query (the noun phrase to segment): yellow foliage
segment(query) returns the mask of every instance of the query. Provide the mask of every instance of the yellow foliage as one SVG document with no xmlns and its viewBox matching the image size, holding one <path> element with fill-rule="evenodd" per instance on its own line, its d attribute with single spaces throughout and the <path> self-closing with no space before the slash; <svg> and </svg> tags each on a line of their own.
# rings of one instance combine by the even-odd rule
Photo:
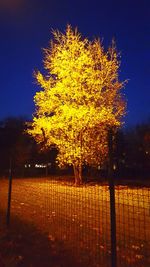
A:
<svg viewBox="0 0 150 267">
<path fill-rule="evenodd" d="M 63 34 L 58 31 L 54 31 L 54 40 L 47 49 L 44 49 L 44 66 L 47 71 L 47 76 L 43 76 L 40 72 L 35 73 L 36 80 L 42 89 L 42 91 L 36 93 L 34 99 L 36 107 L 36 113 L 33 118 L 32 127 L 28 129 L 28 133 L 33 135 L 37 142 L 43 142 L 43 128 L 45 136 L 45 145 L 49 146 L 55 144 L 59 150 L 58 158 L 60 165 L 67 164 L 79 165 L 79 163 L 97 164 L 101 164 L 107 155 L 107 135 L 108 127 L 119 127 L 121 124 L 121 119 L 125 112 L 125 102 L 122 96 L 120 89 L 124 86 L 124 82 L 120 82 L 118 76 L 118 72 L 120 65 L 114 44 L 105 52 L 101 42 L 98 39 L 91 42 L 86 39 L 83 39 L 76 29 L 72 30 L 71 26 L 67 26 L 66 33 Z"/>
</svg>

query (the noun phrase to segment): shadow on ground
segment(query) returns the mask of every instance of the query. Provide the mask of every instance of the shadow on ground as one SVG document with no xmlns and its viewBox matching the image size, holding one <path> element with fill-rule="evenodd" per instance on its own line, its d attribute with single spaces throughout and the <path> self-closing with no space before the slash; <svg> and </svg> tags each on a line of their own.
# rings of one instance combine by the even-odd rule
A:
<svg viewBox="0 0 150 267">
<path fill-rule="evenodd" d="M 64 246 L 62 242 L 57 240 L 53 240 L 47 233 L 41 233 L 34 225 L 28 224 L 22 221 L 15 217 L 11 219 L 11 224 L 9 228 L 6 227 L 4 218 L 4 214 L 0 214 L 0 266 L 3 267 L 71 267 L 81 267 L 81 265 L 71 254 Z"/>
</svg>

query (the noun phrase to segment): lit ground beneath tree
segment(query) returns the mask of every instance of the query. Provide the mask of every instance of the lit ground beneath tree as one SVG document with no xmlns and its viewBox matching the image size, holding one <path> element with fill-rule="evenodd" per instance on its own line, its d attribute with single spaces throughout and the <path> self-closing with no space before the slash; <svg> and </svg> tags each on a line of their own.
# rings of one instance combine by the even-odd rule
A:
<svg viewBox="0 0 150 267">
<path fill-rule="evenodd" d="M 35 226 L 42 232 L 47 232 L 50 240 L 61 240 L 65 246 L 74 252 L 74 256 L 82 262 L 86 262 L 90 266 L 110 266 L 110 256 L 111 252 L 110 241 L 110 214 L 109 189 L 107 185 L 88 184 L 81 187 L 74 187 L 71 183 L 67 183 L 53 180 L 51 179 L 36 178 L 32 179 L 13 179 L 13 187 L 11 211 L 13 216 L 16 216 L 22 220 Z M 145 187 L 135 188 L 124 186 L 116 186 L 115 196 L 116 200 L 117 239 L 117 244 L 118 266 L 150 267 L 150 257 L 149 253 L 150 247 L 150 212 L 149 208 L 150 198 L 150 189 Z M 6 211 L 7 201 L 8 181 L 4 179 L 0 181 L 0 210 Z"/>
</svg>

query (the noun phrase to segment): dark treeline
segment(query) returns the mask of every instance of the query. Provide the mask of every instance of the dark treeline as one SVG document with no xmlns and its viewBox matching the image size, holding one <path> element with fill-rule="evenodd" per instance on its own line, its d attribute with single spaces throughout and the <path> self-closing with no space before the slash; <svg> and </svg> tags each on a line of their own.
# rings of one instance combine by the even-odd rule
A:
<svg viewBox="0 0 150 267">
<path fill-rule="evenodd" d="M 116 164 L 116 173 L 117 173 L 119 177 L 137 178 L 141 178 L 141 179 L 150 177 L 150 120 L 149 122 L 140 124 L 134 127 L 127 130 L 121 131 L 118 132 L 116 136 L 116 146 L 115 150 L 114 157 Z"/>
<path fill-rule="evenodd" d="M 57 155 L 57 149 L 54 147 L 46 151 L 42 151 L 40 146 L 35 143 L 33 138 L 29 136 L 26 132 L 26 119 L 21 117 L 15 118 L 10 117 L 5 119 L 0 122 L 0 176 L 7 177 L 8 175 L 11 160 L 12 166 L 13 174 L 20 177 L 35 176 L 66 173 L 71 173 L 71 169 L 64 170 L 60 170 L 57 165 L 56 159 Z M 150 178 L 150 122 L 149 122 L 138 125 L 131 129 L 118 131 L 115 137 L 114 148 L 114 172 L 118 177 L 134 179 L 138 178 L 141 179 L 146 178 L 146 179 Z M 93 174 L 99 177 L 102 176 L 107 175 L 107 164 L 101 168 L 96 168 L 84 167 L 84 174 L 93 176 Z"/>
<path fill-rule="evenodd" d="M 32 176 L 43 175 L 47 174 L 49 167 L 49 172 L 53 173 L 55 172 L 57 151 L 54 147 L 47 151 L 41 151 L 41 147 L 36 144 L 33 138 L 29 136 L 26 132 L 26 119 L 22 117 L 15 118 L 9 117 L 11 118 L 7 118 L 0 122 L 0 176 L 8 176 L 10 166 L 10 162 L 11 162 L 13 174 L 16 176 Z"/>
</svg>

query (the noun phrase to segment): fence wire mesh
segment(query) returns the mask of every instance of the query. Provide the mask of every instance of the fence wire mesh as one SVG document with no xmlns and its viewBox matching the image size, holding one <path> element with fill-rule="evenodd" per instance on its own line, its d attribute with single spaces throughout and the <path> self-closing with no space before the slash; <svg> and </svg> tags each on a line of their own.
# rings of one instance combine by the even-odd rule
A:
<svg viewBox="0 0 150 267">
<path fill-rule="evenodd" d="M 75 187 L 71 181 L 66 182 L 61 179 L 51 177 L 46 178 L 13 179 L 12 189 L 11 216 L 15 215 L 22 219 L 35 225 L 42 231 L 47 233 L 51 240 L 59 239 L 64 246 L 68 247 L 83 265 L 94 267 L 111 267 L 111 236 L 110 213 L 110 200 L 109 187 L 107 183 L 103 184 L 97 183 L 87 183 L 79 187 Z M 116 218 L 117 258 L 117 267 L 149 267 L 150 265 L 150 199 L 150 187 L 119 185 L 115 185 Z M 0 209 L 6 212 L 7 206 L 8 179 L 0 179 Z"/>
</svg>

